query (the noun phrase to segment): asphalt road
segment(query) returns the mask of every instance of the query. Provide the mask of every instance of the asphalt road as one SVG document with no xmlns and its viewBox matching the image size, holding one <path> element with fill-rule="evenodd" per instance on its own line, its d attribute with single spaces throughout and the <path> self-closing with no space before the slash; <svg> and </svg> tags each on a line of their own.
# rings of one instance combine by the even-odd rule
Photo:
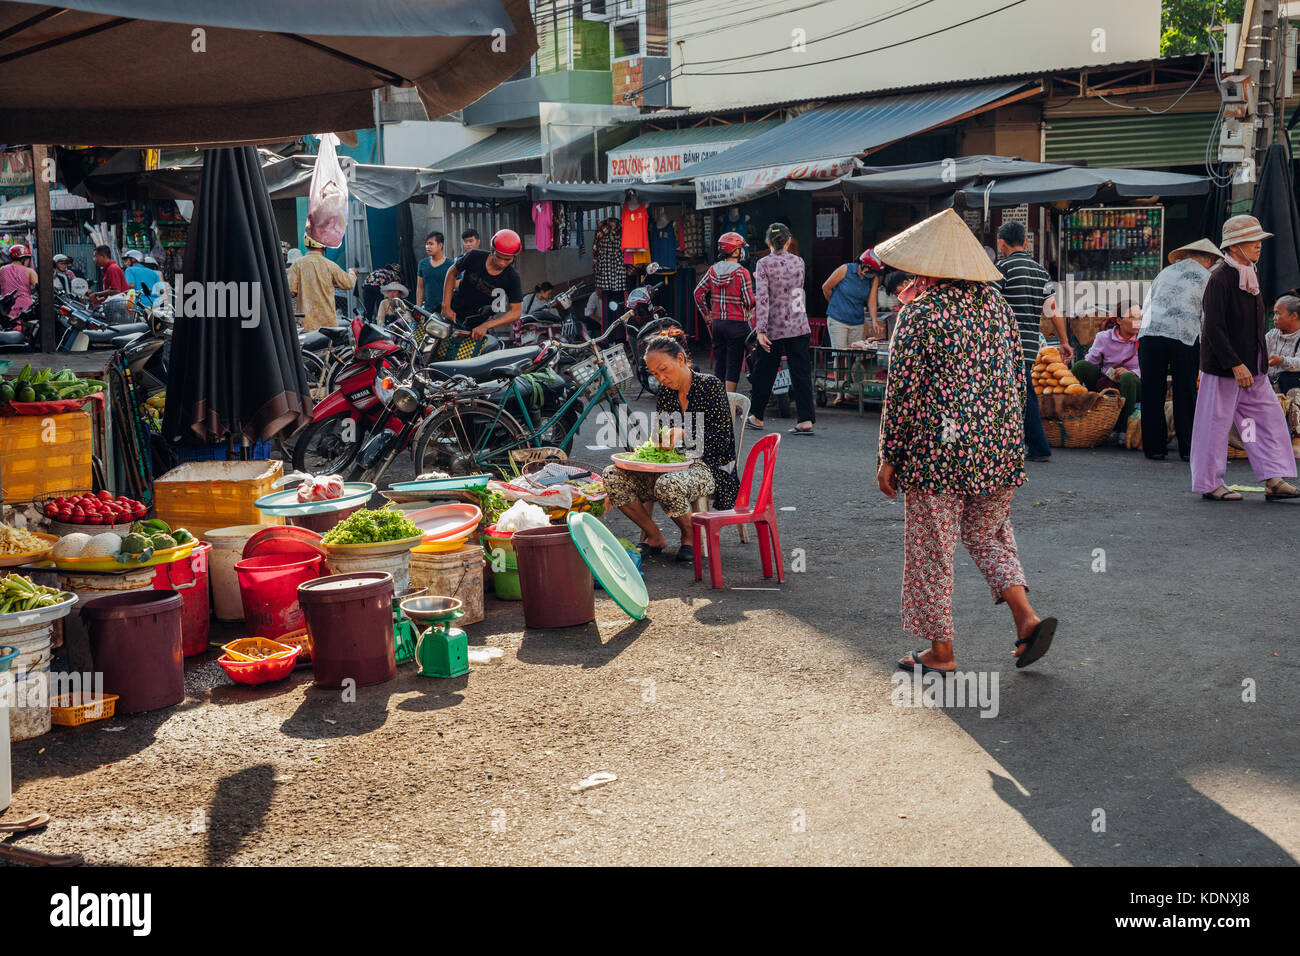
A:
<svg viewBox="0 0 1300 956">
<path fill-rule="evenodd" d="M 312 686 L 309 669 L 267 689 L 232 687 L 209 656 L 186 672 L 190 696 L 177 708 L 54 733 L 14 745 L 14 818 L 42 808 L 56 815 L 48 829 L 16 841 L 35 850 L 84 853 L 90 862 L 156 864 L 856 863 L 860 864 L 1291 865 L 1299 853 L 1295 550 L 1300 508 L 1251 495 L 1243 504 L 1210 504 L 1191 492 L 1188 468 L 1116 449 L 1059 452 L 1017 494 L 1012 514 L 1035 608 L 1062 620 L 1050 655 L 1024 672 L 1013 668 L 1011 615 L 993 604 L 976 569 L 960 550 L 955 601 L 958 666 L 997 681 L 996 708 L 903 706 L 893 661 L 920 643 L 899 629 L 902 506 L 874 488 L 875 413 L 823 410 L 817 436 L 783 441 L 775 484 L 782 546 L 791 571 L 783 587 L 761 576 L 756 545 L 724 536 L 724 591 L 693 582 L 690 568 L 656 560 L 646 570 L 653 602 L 646 622 L 632 622 L 600 594 L 595 624 L 564 631 L 524 631 L 519 605 L 489 600 L 489 620 L 468 628 L 471 644 L 503 647 L 504 658 L 456 680 L 423 679 L 405 665 L 392 683 L 360 689 L 354 703 Z M 599 770 L 617 774 L 617 782 L 576 794 L 570 788 Z M 1246 465 L 1233 462 L 1228 480 L 1254 484 Z M 614 529 L 630 536 L 631 524 L 617 515 Z"/>
</svg>

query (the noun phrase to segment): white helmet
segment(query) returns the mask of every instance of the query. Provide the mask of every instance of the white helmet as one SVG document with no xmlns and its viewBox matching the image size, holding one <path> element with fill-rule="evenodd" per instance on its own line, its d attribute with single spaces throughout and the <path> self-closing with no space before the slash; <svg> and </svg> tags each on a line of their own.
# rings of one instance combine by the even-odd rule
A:
<svg viewBox="0 0 1300 956">
<path fill-rule="evenodd" d="M 127 249 L 123 255 L 124 259 L 129 260 L 133 259 L 137 262 L 142 262 L 144 257 L 142 253 L 137 250 L 131 249 Z"/>
<path fill-rule="evenodd" d="M 159 264 L 156 258 L 151 255 L 146 255 L 143 260 L 144 265 L 157 269 L 159 268 Z"/>
</svg>

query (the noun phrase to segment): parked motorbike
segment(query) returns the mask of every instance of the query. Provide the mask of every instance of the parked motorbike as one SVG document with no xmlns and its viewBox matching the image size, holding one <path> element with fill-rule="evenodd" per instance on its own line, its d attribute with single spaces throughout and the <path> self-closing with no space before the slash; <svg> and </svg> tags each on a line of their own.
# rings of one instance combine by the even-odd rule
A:
<svg viewBox="0 0 1300 956">
<path fill-rule="evenodd" d="M 4 316 L 4 330 L 0 332 L 0 352 L 31 351 L 39 349 L 39 318 L 38 309 L 35 301 L 23 312 L 10 316 L 17 294 L 16 289 L 0 298 L 0 316 Z"/>
</svg>

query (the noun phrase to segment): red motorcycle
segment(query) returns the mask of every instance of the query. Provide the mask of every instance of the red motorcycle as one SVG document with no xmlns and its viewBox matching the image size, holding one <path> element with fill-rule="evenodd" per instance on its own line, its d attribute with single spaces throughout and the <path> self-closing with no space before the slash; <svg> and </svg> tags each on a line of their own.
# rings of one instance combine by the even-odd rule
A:
<svg viewBox="0 0 1300 956">
<path fill-rule="evenodd" d="M 294 438 L 293 463 L 295 470 L 312 474 L 344 473 L 356 457 L 361 439 L 384 411 L 393 388 L 384 381 L 401 379 L 414 356 L 414 342 L 394 329 L 387 330 L 354 317 L 351 331 L 356 345 L 351 362 L 339 371 L 335 379 L 338 388 L 314 407 L 311 421 Z"/>
</svg>

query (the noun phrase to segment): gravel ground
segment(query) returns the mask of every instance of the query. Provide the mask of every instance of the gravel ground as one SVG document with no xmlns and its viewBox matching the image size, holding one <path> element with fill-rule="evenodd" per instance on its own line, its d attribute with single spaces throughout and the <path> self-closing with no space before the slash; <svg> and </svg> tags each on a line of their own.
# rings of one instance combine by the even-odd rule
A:
<svg viewBox="0 0 1300 956">
<path fill-rule="evenodd" d="M 13 746 L 15 797 L 8 818 L 46 809 L 56 818 L 45 831 L 18 838 L 17 845 L 48 852 L 78 852 L 97 864 L 903 864 L 1190 865 L 1295 864 L 1300 846 L 1293 541 L 1300 510 L 1253 496 L 1240 505 L 1210 505 L 1191 493 L 1187 466 L 1116 449 L 1058 452 L 1016 496 L 1013 518 L 1036 609 L 1062 619 L 1056 643 L 1044 661 L 1022 672 L 1011 666 L 1012 627 L 962 551 L 954 600 L 959 667 L 998 681 L 997 708 L 899 706 L 893 662 L 919 643 L 899 630 L 902 504 L 879 495 L 873 479 L 876 414 L 823 410 L 818 437 L 783 442 L 775 491 L 789 576 L 783 588 L 761 576 L 756 545 L 724 535 L 725 590 L 693 582 L 690 567 L 653 559 L 646 569 L 652 604 L 647 621 L 632 622 L 598 591 L 596 623 L 564 631 L 523 631 L 520 605 L 488 600 L 488 620 L 468 628 L 471 644 L 502 647 L 504 658 L 453 681 L 423 679 L 407 664 L 393 682 L 358 690 L 355 703 L 312 685 L 309 669 L 266 689 L 233 686 L 209 656 L 187 668 L 188 699 L 176 708 L 53 733 Z M 576 794 L 572 785 L 598 770 L 617 774 L 617 782 Z M 1246 465 L 1233 462 L 1229 481 L 1254 483 Z M 619 515 L 610 524 L 629 537 L 633 526 Z"/>
</svg>

